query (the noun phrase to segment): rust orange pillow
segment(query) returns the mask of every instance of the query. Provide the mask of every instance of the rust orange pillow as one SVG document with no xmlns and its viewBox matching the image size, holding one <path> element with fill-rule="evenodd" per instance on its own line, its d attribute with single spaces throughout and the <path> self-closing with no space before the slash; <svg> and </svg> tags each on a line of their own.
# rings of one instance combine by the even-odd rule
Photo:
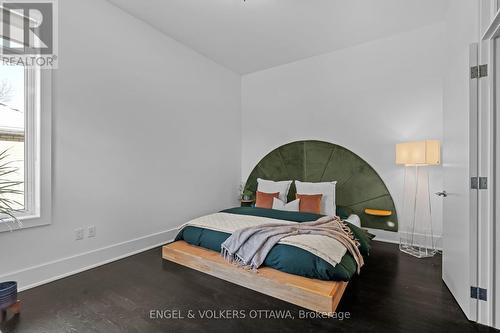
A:
<svg viewBox="0 0 500 333">
<path fill-rule="evenodd" d="M 311 213 L 320 214 L 321 210 L 321 200 L 323 195 L 321 194 L 305 195 L 307 194 L 296 194 L 296 199 L 300 199 L 299 210 L 301 212 L 306 212 Z"/>
<path fill-rule="evenodd" d="M 256 200 L 255 207 L 271 209 L 273 205 L 273 199 L 279 197 L 279 192 L 272 193 L 268 193 L 256 191 Z"/>
</svg>

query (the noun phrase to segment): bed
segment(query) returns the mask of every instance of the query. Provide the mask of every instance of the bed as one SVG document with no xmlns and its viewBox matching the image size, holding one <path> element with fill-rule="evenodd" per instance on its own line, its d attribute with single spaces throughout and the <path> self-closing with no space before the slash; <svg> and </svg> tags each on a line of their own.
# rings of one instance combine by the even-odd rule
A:
<svg viewBox="0 0 500 333">
<path fill-rule="evenodd" d="M 333 263 L 330 257 L 321 256 L 321 252 L 309 251 L 307 247 L 281 241 L 273 247 L 266 257 L 262 267 L 255 272 L 243 269 L 229 263 L 220 255 L 221 245 L 237 228 L 248 226 L 248 222 L 256 223 L 272 221 L 290 223 L 301 223 L 317 220 L 322 215 L 249 207 L 234 207 L 191 221 L 181 228 L 174 242 L 163 246 L 163 258 L 234 283 L 318 312 L 334 313 L 349 280 L 356 276 L 357 264 L 350 252 L 338 253 Z M 292 179 L 313 182 L 337 180 L 337 215 L 341 217 L 359 243 L 359 250 L 364 257 L 369 255 L 372 236 L 363 227 L 376 228 L 393 231 L 397 230 L 397 218 L 392 199 L 384 183 L 375 171 L 361 158 L 343 147 L 320 141 L 299 141 L 280 147 L 269 154 L 260 161 L 249 176 L 245 190 L 256 192 L 256 181 L 258 177 L 274 180 Z M 364 213 L 365 208 L 376 208 L 395 212 L 390 216 L 369 216 Z M 294 198 L 293 187 L 288 196 Z"/>
</svg>

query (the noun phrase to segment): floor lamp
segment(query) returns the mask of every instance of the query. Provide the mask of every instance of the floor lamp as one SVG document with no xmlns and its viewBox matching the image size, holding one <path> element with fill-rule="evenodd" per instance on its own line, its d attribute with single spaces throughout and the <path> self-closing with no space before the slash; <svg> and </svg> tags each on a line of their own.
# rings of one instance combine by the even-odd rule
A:
<svg viewBox="0 0 500 333">
<path fill-rule="evenodd" d="M 419 258 L 432 257 L 437 252 L 433 233 L 429 181 L 428 166 L 440 165 L 440 142 L 437 140 L 426 140 L 424 141 L 400 143 L 396 145 L 396 164 L 405 166 L 404 179 L 403 210 L 403 219 L 399 229 L 400 237 L 400 250 L 406 253 Z"/>
</svg>

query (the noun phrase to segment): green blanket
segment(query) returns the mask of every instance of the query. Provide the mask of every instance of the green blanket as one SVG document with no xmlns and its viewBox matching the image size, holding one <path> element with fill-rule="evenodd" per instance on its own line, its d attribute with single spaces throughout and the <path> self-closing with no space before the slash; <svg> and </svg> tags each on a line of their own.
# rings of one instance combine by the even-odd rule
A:
<svg viewBox="0 0 500 333">
<path fill-rule="evenodd" d="M 305 250 L 290 245 L 280 244 L 276 244 L 269 253 L 263 265 L 285 272 L 297 275 L 324 280 L 336 280 L 347 281 L 356 273 L 356 264 L 354 259 L 348 252 L 344 255 L 340 263 L 335 266 L 333 266 L 324 260 Z M 221 245 L 230 235 L 230 234 L 202 228 L 187 226 L 180 231 L 175 240 L 183 240 L 193 245 L 199 246 L 219 252 L 221 251 Z M 227 213 L 234 214 L 258 216 L 282 220 L 298 222 L 314 221 L 323 215 L 307 213 L 290 212 L 277 210 L 248 207 L 237 207 L 221 211 Z M 355 226 L 348 223 L 356 238 L 360 243 L 360 252 L 365 256 L 369 255 L 370 247 L 370 243 L 372 236 L 363 230 Z"/>
</svg>

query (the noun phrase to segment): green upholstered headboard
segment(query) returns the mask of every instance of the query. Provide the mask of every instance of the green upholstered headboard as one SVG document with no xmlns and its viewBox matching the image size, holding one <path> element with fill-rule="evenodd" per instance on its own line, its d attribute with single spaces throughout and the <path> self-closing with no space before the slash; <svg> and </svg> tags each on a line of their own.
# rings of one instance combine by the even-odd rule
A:
<svg viewBox="0 0 500 333">
<path fill-rule="evenodd" d="M 336 190 L 336 205 L 344 208 L 350 213 L 358 214 L 364 227 L 394 231 L 398 231 L 397 214 L 393 200 L 384 182 L 374 169 L 365 161 L 357 155 L 344 147 L 323 141 L 308 140 L 289 143 L 274 150 L 265 156 L 255 167 L 251 173 L 245 185 L 245 191 L 255 193 L 257 186 L 257 178 L 279 181 L 284 180 L 297 180 L 309 182 L 337 181 Z M 366 208 L 392 211 L 392 215 L 387 217 L 368 215 L 364 212 Z M 294 200 L 296 188 L 293 184 L 288 195 L 288 200 Z"/>
</svg>

